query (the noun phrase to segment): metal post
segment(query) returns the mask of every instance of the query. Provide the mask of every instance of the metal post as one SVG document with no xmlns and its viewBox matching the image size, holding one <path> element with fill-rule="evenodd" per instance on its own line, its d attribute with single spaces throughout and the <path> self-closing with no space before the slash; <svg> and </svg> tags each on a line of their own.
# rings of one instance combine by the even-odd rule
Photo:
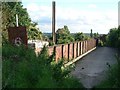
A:
<svg viewBox="0 0 120 90">
<path fill-rule="evenodd" d="M 53 43 L 55 44 L 56 41 L 55 36 L 55 1 L 53 1 L 52 4 L 52 31 Z"/>
<path fill-rule="evenodd" d="M 18 28 L 18 15 L 16 13 L 16 25 Z"/>
</svg>

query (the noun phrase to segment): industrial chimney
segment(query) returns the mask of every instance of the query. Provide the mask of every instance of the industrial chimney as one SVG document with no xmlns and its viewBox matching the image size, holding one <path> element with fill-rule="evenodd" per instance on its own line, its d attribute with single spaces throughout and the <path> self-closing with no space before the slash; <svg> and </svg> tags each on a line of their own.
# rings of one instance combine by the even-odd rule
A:
<svg viewBox="0 0 120 90">
<path fill-rule="evenodd" d="M 53 42 L 55 45 L 56 39 L 55 35 L 56 37 L 55 32 L 55 1 L 53 1 L 52 4 L 52 32 Z"/>
</svg>

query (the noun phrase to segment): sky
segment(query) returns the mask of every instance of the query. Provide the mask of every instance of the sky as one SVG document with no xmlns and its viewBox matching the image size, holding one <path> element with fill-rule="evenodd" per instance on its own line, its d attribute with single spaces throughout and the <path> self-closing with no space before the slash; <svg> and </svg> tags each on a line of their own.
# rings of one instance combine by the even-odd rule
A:
<svg viewBox="0 0 120 90">
<path fill-rule="evenodd" d="M 92 29 L 94 34 L 95 33 L 99 32 L 97 33 L 101 34 L 107 34 L 111 28 L 119 27 L 118 26 L 118 4 L 119 0 L 54 0 L 56 3 L 56 30 L 57 30 L 64 27 L 64 25 L 67 25 L 71 33 L 83 32 L 84 33 L 90 33 L 91 28 Z M 42 32 L 47 32 L 51 33 L 52 31 L 52 0 L 32 0 L 34 1 L 26 0 L 22 0 L 22 2 L 25 9 L 26 7 L 29 14 L 29 15 L 32 20 L 33 21 L 38 23 L 38 26 Z"/>
</svg>

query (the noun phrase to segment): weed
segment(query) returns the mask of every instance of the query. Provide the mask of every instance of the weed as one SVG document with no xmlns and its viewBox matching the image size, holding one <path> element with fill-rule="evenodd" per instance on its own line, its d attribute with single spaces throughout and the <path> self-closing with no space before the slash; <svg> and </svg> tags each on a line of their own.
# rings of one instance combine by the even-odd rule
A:
<svg viewBox="0 0 120 90">
<path fill-rule="evenodd" d="M 56 64 L 54 60 L 55 52 L 53 52 L 53 55 L 49 56 L 47 52 L 47 48 L 45 47 L 43 47 L 42 51 L 36 56 L 35 52 L 31 49 L 30 48 L 26 48 L 23 46 L 18 47 L 7 44 L 4 44 L 2 48 L 2 65 L 3 63 L 2 72 L 2 85 L 3 89 L 10 88 L 71 88 L 69 87 L 73 88 L 77 87 L 77 88 L 81 87 L 81 85 L 76 78 L 75 80 L 74 78 L 69 76 L 70 69 L 68 68 L 63 69 L 60 67 L 63 67 L 63 60 L 59 60 L 61 61 L 57 63 Z"/>
</svg>

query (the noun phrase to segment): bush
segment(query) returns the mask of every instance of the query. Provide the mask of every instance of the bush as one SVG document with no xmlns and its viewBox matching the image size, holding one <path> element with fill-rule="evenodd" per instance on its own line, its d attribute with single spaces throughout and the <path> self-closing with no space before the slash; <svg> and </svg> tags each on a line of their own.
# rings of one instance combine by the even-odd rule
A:
<svg viewBox="0 0 120 90">
<path fill-rule="evenodd" d="M 24 46 L 18 47 L 17 47 L 9 45 L 5 45 L 1 48 L 3 48 L 2 53 L 2 64 L 3 68 L 2 77 L 3 75 L 2 85 L 3 89 L 10 88 L 63 88 L 78 87 L 80 86 L 81 88 L 81 84 L 75 79 L 69 76 L 70 69 L 66 68 L 67 69 L 61 69 L 61 68 L 63 65 L 62 61 L 58 62 L 60 63 L 55 63 L 54 58 L 54 52 L 53 55 L 49 56 L 47 52 L 47 48 L 45 46 L 42 50 L 40 54 L 39 53 L 37 58 L 36 55 L 34 51 L 32 49 L 23 47 Z"/>
<path fill-rule="evenodd" d="M 53 46 L 54 44 L 51 40 L 49 43 L 49 46 Z"/>
<path fill-rule="evenodd" d="M 102 40 L 99 40 L 98 42 L 98 46 L 99 46 L 103 47 L 104 45 Z"/>
<path fill-rule="evenodd" d="M 114 28 L 110 29 L 110 30 L 107 37 L 107 45 L 110 46 L 117 48 L 119 48 L 120 50 L 120 25 L 118 28 Z"/>
</svg>

